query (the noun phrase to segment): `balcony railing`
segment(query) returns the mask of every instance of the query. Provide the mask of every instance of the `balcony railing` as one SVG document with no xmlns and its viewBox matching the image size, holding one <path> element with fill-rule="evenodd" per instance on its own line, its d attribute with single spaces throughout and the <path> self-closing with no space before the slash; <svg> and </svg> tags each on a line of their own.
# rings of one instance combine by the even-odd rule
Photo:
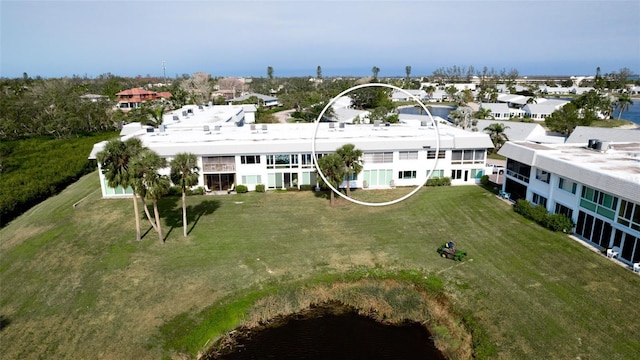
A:
<svg viewBox="0 0 640 360">
<path fill-rule="evenodd" d="M 203 171 L 206 172 L 235 172 L 236 168 L 235 164 L 209 164 L 205 163 L 204 165 L 203 163 Z"/>
</svg>

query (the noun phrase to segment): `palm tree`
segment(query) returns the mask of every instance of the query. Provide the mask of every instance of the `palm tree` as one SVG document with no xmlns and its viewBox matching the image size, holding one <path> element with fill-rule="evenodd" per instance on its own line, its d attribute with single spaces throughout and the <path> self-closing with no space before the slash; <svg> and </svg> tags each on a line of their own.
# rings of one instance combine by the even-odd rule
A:
<svg viewBox="0 0 640 360">
<path fill-rule="evenodd" d="M 332 154 L 325 155 L 318 159 L 318 165 L 328 182 L 329 182 L 336 190 L 344 178 L 345 170 L 344 163 L 341 157 L 338 154 L 334 153 Z M 333 206 L 335 201 L 334 191 L 330 191 L 330 205 Z"/>
<path fill-rule="evenodd" d="M 157 106 L 153 106 L 145 108 L 145 113 L 150 116 L 150 120 L 149 118 L 145 123 L 145 125 L 153 125 L 157 127 L 163 123 L 163 118 L 165 111 L 165 107 L 164 105 L 161 105 Z"/>
<path fill-rule="evenodd" d="M 178 153 L 170 163 L 170 176 L 172 183 L 173 183 L 181 187 L 182 193 L 183 226 L 183 235 L 187 237 L 187 222 L 186 199 L 186 191 L 187 187 L 198 185 L 199 176 L 196 155 L 191 153 Z"/>
<path fill-rule="evenodd" d="M 617 107 L 619 111 L 618 114 L 618 120 L 620 120 L 621 116 L 621 114 L 629 109 L 629 106 L 633 104 L 633 102 L 628 94 L 624 93 L 626 94 L 621 94 L 618 98 L 617 103 Z"/>
<path fill-rule="evenodd" d="M 505 132 L 506 129 L 509 129 L 509 126 L 506 126 L 502 123 L 493 123 L 482 130 L 489 134 L 492 141 L 494 145 L 494 152 L 496 152 L 505 142 L 509 140 Z"/>
<path fill-rule="evenodd" d="M 160 241 L 164 243 L 157 204 L 158 200 L 167 194 L 170 184 L 169 179 L 165 176 L 159 174 L 159 170 L 167 166 L 167 161 L 155 152 L 149 149 L 143 149 L 132 161 L 131 168 L 135 179 L 133 183 L 134 188 L 140 195 L 143 202 L 143 206 L 146 216 L 153 228 L 157 231 Z M 153 204 L 154 216 L 153 221 L 146 203 L 146 199 L 151 200 Z"/>
<path fill-rule="evenodd" d="M 137 197 L 134 184 L 134 175 L 131 168 L 133 158 L 144 148 L 139 138 L 131 138 L 123 142 L 119 139 L 110 140 L 105 145 L 104 149 L 95 156 L 100 165 L 101 170 L 107 180 L 108 186 L 113 188 L 120 187 L 125 189 L 130 187 L 134 190 L 132 196 L 134 207 L 134 217 L 136 225 L 136 241 L 141 240 L 140 221 Z"/>
<path fill-rule="evenodd" d="M 482 108 L 482 107 L 473 115 L 479 119 L 483 119 L 492 118 L 494 117 L 491 115 L 491 110 L 488 108 Z"/>
<path fill-rule="evenodd" d="M 410 65 L 406 65 L 408 66 L 405 66 L 405 72 L 406 76 L 405 81 L 406 86 L 410 86 L 409 81 L 410 83 L 410 76 L 412 68 Z"/>
<path fill-rule="evenodd" d="M 363 165 L 360 159 L 363 153 L 361 150 L 355 148 L 355 145 L 351 144 L 345 144 L 340 148 L 336 150 L 336 153 L 341 159 L 345 169 L 345 176 L 347 180 L 346 192 L 347 196 L 350 196 L 350 180 L 353 175 L 359 174 L 362 170 Z"/>
<path fill-rule="evenodd" d="M 372 71 L 373 79 L 376 80 L 377 80 L 378 74 L 380 70 L 381 69 L 376 66 L 374 66 L 372 67 Z"/>
</svg>

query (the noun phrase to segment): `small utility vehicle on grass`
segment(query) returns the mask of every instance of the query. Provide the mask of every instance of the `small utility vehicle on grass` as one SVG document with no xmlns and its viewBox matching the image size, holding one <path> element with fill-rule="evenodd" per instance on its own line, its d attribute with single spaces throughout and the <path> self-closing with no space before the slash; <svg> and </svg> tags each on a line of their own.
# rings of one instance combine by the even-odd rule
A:
<svg viewBox="0 0 640 360">
<path fill-rule="evenodd" d="M 467 251 L 458 250 L 453 242 L 448 242 L 441 245 L 437 250 L 441 257 L 455 260 L 460 261 L 464 260 L 462 259 L 467 256 Z"/>
</svg>

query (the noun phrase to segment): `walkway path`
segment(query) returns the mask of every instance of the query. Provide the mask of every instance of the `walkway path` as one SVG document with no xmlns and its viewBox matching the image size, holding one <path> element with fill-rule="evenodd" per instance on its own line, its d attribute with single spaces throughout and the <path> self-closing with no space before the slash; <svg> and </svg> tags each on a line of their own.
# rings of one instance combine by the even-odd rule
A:
<svg viewBox="0 0 640 360">
<path fill-rule="evenodd" d="M 291 110 L 286 110 L 274 113 L 273 115 L 277 118 L 280 123 L 286 123 L 289 121 L 287 120 L 291 118 L 291 114 L 296 110 L 290 109 Z"/>
</svg>

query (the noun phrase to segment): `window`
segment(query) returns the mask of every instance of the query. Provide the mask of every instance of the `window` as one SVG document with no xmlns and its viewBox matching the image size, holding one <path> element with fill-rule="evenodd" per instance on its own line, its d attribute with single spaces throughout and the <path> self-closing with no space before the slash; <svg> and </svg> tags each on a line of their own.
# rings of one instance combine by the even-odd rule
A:
<svg viewBox="0 0 640 360">
<path fill-rule="evenodd" d="M 435 159 L 436 157 L 436 151 L 434 150 L 427 150 L 427 159 Z M 439 150 L 437 156 L 438 159 L 444 159 L 445 157 L 446 152 L 443 150 Z"/>
<path fill-rule="evenodd" d="M 379 170 L 363 170 L 363 181 L 369 186 L 389 186 L 392 179 L 393 170 L 389 169 L 383 169 Z"/>
<path fill-rule="evenodd" d="M 260 184 L 262 183 L 261 176 L 262 175 L 243 175 L 241 178 L 242 184 L 247 185 L 251 185 Z"/>
<path fill-rule="evenodd" d="M 458 170 L 460 169 L 456 170 L 452 170 L 452 174 L 451 178 L 454 179 L 461 179 L 462 177 L 462 170 Z"/>
<path fill-rule="evenodd" d="M 546 171 L 539 169 L 537 169 L 536 172 L 536 179 L 543 182 L 548 183 L 549 183 L 550 179 L 550 173 Z"/>
<path fill-rule="evenodd" d="M 535 193 L 533 193 L 532 200 L 533 203 L 547 207 L 546 206 L 547 202 L 547 198 Z"/>
<path fill-rule="evenodd" d="M 611 195 L 591 188 L 583 185 L 581 196 L 580 206 L 584 208 L 613 220 L 615 216 L 615 211 L 617 207 L 618 198 Z"/>
<path fill-rule="evenodd" d="M 435 168 L 431 174 L 430 178 L 440 178 L 444 177 L 444 170 L 437 170 Z M 427 171 L 427 176 L 429 175 L 429 171 Z"/>
<path fill-rule="evenodd" d="M 565 191 L 569 192 L 573 194 L 576 194 L 577 188 L 577 183 L 574 182 L 561 177 L 560 177 L 558 185 L 559 188 Z"/>
<path fill-rule="evenodd" d="M 301 154 L 301 164 L 303 168 L 307 168 L 315 166 L 314 165 L 312 154 L 308 153 L 309 154 Z M 320 157 L 318 154 L 318 158 Z"/>
<path fill-rule="evenodd" d="M 624 200 L 621 200 L 621 204 L 619 210 L 617 222 L 625 226 L 630 227 L 635 230 L 640 231 L 640 204 L 635 204 L 632 202 Z"/>
<path fill-rule="evenodd" d="M 572 217 L 572 209 L 569 208 L 561 204 L 557 203 L 556 204 L 554 213 L 561 214 L 562 214 L 569 218 L 570 220 Z"/>
<path fill-rule="evenodd" d="M 452 152 L 452 156 L 451 163 L 454 164 L 458 164 L 462 163 L 462 157 L 463 151 L 461 150 L 453 150 Z"/>
<path fill-rule="evenodd" d="M 484 174 L 484 170 L 482 169 L 472 169 L 471 172 L 471 177 L 473 178 L 480 179 Z"/>
<path fill-rule="evenodd" d="M 416 177 L 416 172 L 415 170 L 412 170 L 408 171 L 399 171 L 398 176 L 399 179 L 415 179 Z"/>
<path fill-rule="evenodd" d="M 480 163 L 484 162 L 486 150 L 452 150 L 452 159 L 451 164 L 459 164 L 463 163 L 465 164 Z"/>
<path fill-rule="evenodd" d="M 418 151 L 399 151 L 399 160 L 417 160 L 418 158 Z"/>
<path fill-rule="evenodd" d="M 266 155 L 267 163 L 267 168 L 287 168 L 298 167 L 298 158 L 297 154 L 277 154 L 273 155 Z"/>
<path fill-rule="evenodd" d="M 260 164 L 260 155 L 242 155 L 241 158 L 241 164 Z"/>
<path fill-rule="evenodd" d="M 393 161 L 393 153 L 391 152 L 374 152 L 372 153 L 364 153 L 363 156 L 363 162 L 366 163 L 392 163 Z"/>
</svg>

